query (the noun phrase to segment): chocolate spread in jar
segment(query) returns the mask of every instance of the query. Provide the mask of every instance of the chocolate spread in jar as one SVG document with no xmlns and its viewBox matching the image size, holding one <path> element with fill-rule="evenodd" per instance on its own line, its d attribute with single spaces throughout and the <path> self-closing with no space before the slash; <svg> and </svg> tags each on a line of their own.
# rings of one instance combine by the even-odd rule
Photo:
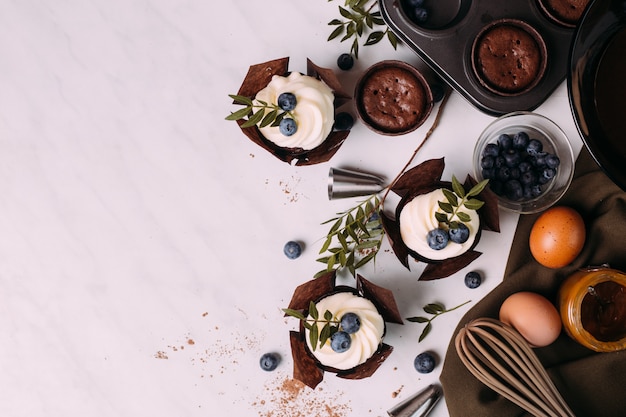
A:
<svg viewBox="0 0 626 417">
<path fill-rule="evenodd" d="M 581 321 L 584 328 L 595 338 L 599 341 L 606 342 L 612 342 L 620 340 L 626 336 L 626 287 L 623 286 L 613 281 L 604 281 L 593 286 L 593 293 L 586 294 L 581 304 Z"/>
</svg>

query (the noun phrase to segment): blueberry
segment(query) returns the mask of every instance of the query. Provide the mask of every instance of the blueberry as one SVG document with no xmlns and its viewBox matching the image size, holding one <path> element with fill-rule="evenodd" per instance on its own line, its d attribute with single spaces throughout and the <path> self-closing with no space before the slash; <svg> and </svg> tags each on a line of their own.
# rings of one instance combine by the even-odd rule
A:
<svg viewBox="0 0 626 417">
<path fill-rule="evenodd" d="M 532 198 L 537 197 L 542 194 L 543 191 L 540 185 L 538 184 L 534 184 L 530 186 L 530 191 Z"/>
<path fill-rule="evenodd" d="M 346 352 L 350 347 L 351 343 L 351 336 L 347 332 L 343 331 L 337 331 L 330 337 L 332 350 L 338 353 Z"/>
<path fill-rule="evenodd" d="M 539 184 L 545 184 L 547 183 L 554 178 L 556 174 L 556 170 L 552 168 L 546 167 L 542 169 L 538 179 Z"/>
<path fill-rule="evenodd" d="M 260 366 L 262 370 L 268 371 L 272 371 L 276 369 L 280 362 L 280 356 L 276 353 L 266 353 L 261 356 L 260 361 Z"/>
<path fill-rule="evenodd" d="M 448 243 L 449 238 L 448 233 L 444 230 L 440 228 L 436 228 L 428 232 L 427 237 L 427 242 L 430 248 L 436 250 L 440 250 L 446 247 Z"/>
<path fill-rule="evenodd" d="M 406 0 L 406 5 L 413 8 L 422 6 L 424 2 L 424 0 Z"/>
<path fill-rule="evenodd" d="M 537 176 L 533 170 L 529 171 L 523 172 L 520 178 L 520 183 L 523 185 L 532 185 L 537 183 Z"/>
<path fill-rule="evenodd" d="M 501 181 L 504 182 L 508 181 L 511 177 L 511 170 L 509 167 L 505 166 L 500 166 L 496 171 L 496 178 Z"/>
<path fill-rule="evenodd" d="M 291 118 L 283 118 L 280 122 L 279 126 L 279 130 L 282 134 L 286 136 L 290 136 L 294 134 L 297 130 L 297 126 L 295 120 Z"/>
<path fill-rule="evenodd" d="M 506 163 L 505 159 L 502 155 L 498 155 L 497 157 L 496 155 L 494 162 L 494 166 L 497 168 L 499 168 L 506 165 Z"/>
<path fill-rule="evenodd" d="M 427 21 L 428 19 L 428 11 L 422 7 L 417 7 L 413 9 L 413 17 L 415 22 L 418 23 L 423 23 Z"/>
<path fill-rule="evenodd" d="M 417 372 L 424 374 L 432 372 L 434 369 L 436 364 L 436 360 L 432 354 L 428 352 L 424 352 L 417 355 L 414 360 L 414 366 Z"/>
<path fill-rule="evenodd" d="M 539 167 L 540 168 L 546 166 L 546 159 L 547 153 L 543 152 L 538 152 L 532 156 L 532 162 L 535 167 Z"/>
<path fill-rule="evenodd" d="M 284 246 L 283 251 L 286 256 L 290 259 L 294 259 L 298 258 L 301 254 L 302 252 L 302 248 L 300 244 L 298 242 L 294 241 L 288 241 Z"/>
<path fill-rule="evenodd" d="M 560 160 L 558 156 L 553 154 L 548 154 L 545 159 L 545 161 L 546 165 L 550 168 L 557 168 L 560 164 Z"/>
<path fill-rule="evenodd" d="M 336 131 L 346 131 L 351 129 L 354 124 L 354 118 L 350 113 L 346 112 L 339 112 L 335 117 L 333 128 Z"/>
<path fill-rule="evenodd" d="M 438 102 L 442 100 L 445 95 L 445 87 L 440 83 L 434 83 L 430 85 L 430 87 L 434 102 Z"/>
<path fill-rule="evenodd" d="M 520 150 L 525 150 L 527 147 L 529 143 L 530 139 L 527 133 L 522 131 L 517 133 L 513 136 L 513 141 L 512 143 L 514 148 Z"/>
<path fill-rule="evenodd" d="M 493 143 L 488 143 L 483 150 L 482 155 L 484 156 L 497 157 L 499 154 L 499 147 L 497 144 Z"/>
<path fill-rule="evenodd" d="M 450 241 L 461 244 L 467 241 L 470 235 L 468 227 L 463 223 L 457 223 L 455 226 L 450 228 L 448 232 Z"/>
<path fill-rule="evenodd" d="M 513 179 L 519 179 L 521 175 L 521 171 L 520 171 L 519 167 L 515 166 L 511 168 L 510 169 L 510 178 Z"/>
<path fill-rule="evenodd" d="M 481 159 L 481 168 L 486 169 L 490 169 L 494 167 L 495 165 L 495 158 L 491 156 L 486 156 Z"/>
<path fill-rule="evenodd" d="M 293 93 L 285 92 L 286 93 L 281 93 L 278 97 L 277 101 L 280 108 L 285 111 L 290 111 L 295 109 L 296 105 L 297 102 L 296 97 Z"/>
<path fill-rule="evenodd" d="M 503 155 L 504 157 L 506 166 L 510 167 L 511 168 L 519 165 L 519 164 L 522 160 L 521 154 L 512 148 L 508 148 L 510 149 L 505 150 Z"/>
<path fill-rule="evenodd" d="M 492 168 L 488 169 L 482 169 L 482 175 L 484 179 L 490 179 L 488 180 L 494 179 L 496 175 L 496 171 L 495 168 Z"/>
<path fill-rule="evenodd" d="M 502 134 L 498 137 L 497 142 L 501 150 L 506 150 L 511 148 L 512 146 L 512 139 L 510 135 L 506 134 Z"/>
<path fill-rule="evenodd" d="M 530 155 L 534 155 L 543 151 L 543 146 L 542 142 L 537 139 L 530 139 L 528 144 L 526 148 L 526 152 Z"/>
<path fill-rule="evenodd" d="M 511 200 L 517 201 L 522 199 L 523 195 L 523 187 L 521 183 L 517 180 L 508 180 L 504 185 L 504 193 L 507 198 Z"/>
<path fill-rule="evenodd" d="M 532 164 L 526 160 L 525 160 L 521 162 L 520 163 L 518 166 L 519 169 L 522 174 L 531 170 L 532 168 Z"/>
<path fill-rule="evenodd" d="M 473 289 L 477 288 L 481 285 L 482 281 L 482 277 L 480 273 L 476 271 L 470 271 L 465 275 L 464 282 L 465 284 L 468 288 Z"/>
<path fill-rule="evenodd" d="M 345 332 L 349 334 L 356 333 L 360 329 L 361 323 L 359 316 L 356 313 L 348 312 L 341 317 L 340 324 L 341 329 Z"/>
<path fill-rule="evenodd" d="M 345 71 L 349 70 L 353 67 L 354 63 L 354 59 L 352 55 L 348 53 L 344 53 L 340 55 L 339 56 L 337 60 L 337 65 L 340 69 Z"/>
</svg>

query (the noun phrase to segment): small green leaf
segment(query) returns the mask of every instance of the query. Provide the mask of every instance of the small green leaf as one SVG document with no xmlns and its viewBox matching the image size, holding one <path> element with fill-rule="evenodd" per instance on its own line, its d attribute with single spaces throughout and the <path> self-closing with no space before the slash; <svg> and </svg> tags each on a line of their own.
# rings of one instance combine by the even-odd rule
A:
<svg viewBox="0 0 626 417">
<path fill-rule="evenodd" d="M 442 305 L 438 303 L 430 303 L 423 307 L 423 309 L 426 313 L 431 314 L 440 314 L 441 312 L 445 311 L 445 307 Z"/>
<path fill-rule="evenodd" d="M 247 106 L 229 114 L 226 118 L 226 120 L 232 121 L 241 119 L 249 115 L 252 109 L 250 106 Z"/>
<path fill-rule="evenodd" d="M 389 41 L 394 49 L 394 50 L 397 49 L 398 43 L 399 45 L 399 40 L 395 34 L 392 31 L 388 30 L 387 33 L 387 37 Z"/>
<path fill-rule="evenodd" d="M 303 313 L 297 310 L 285 308 L 283 311 L 286 315 L 296 318 L 300 320 L 305 320 L 305 317 Z"/>
<path fill-rule="evenodd" d="M 319 342 L 321 348 L 326 342 L 330 336 L 331 335 L 329 322 L 328 324 L 327 322 L 322 328 L 320 332 L 319 338 Z"/>
<path fill-rule="evenodd" d="M 424 328 L 419 338 L 418 343 L 424 340 L 424 339 L 430 332 L 432 328 L 432 324 L 429 322 Z"/>
<path fill-rule="evenodd" d="M 343 22 L 341 20 L 337 19 L 334 19 L 329 22 L 328 21 L 328 25 L 342 25 Z"/>
<path fill-rule="evenodd" d="M 265 127 L 273 123 L 277 116 L 278 112 L 276 109 L 274 109 L 266 114 L 262 120 L 259 125 L 259 127 Z"/>
<path fill-rule="evenodd" d="M 468 196 L 476 196 L 482 192 L 485 188 L 489 181 L 488 179 L 481 181 L 473 187 L 472 187 L 468 193 Z"/>
<path fill-rule="evenodd" d="M 315 351 L 317 346 L 319 335 L 319 333 L 317 323 L 314 323 L 309 331 L 309 333 L 310 343 L 312 347 L 313 351 Z"/>
<path fill-rule="evenodd" d="M 405 319 L 410 322 L 423 323 L 429 322 L 429 319 L 425 317 L 418 316 L 416 317 L 412 317 Z"/>
<path fill-rule="evenodd" d="M 352 19 L 352 15 L 350 11 L 340 6 L 339 7 L 339 11 L 342 17 L 349 19 Z"/>
<path fill-rule="evenodd" d="M 312 300 L 311 302 L 310 300 L 308 313 L 314 320 L 318 320 L 319 316 L 319 313 L 315 304 Z"/>
<path fill-rule="evenodd" d="M 454 211 L 454 210 L 453 206 L 449 203 L 441 202 L 439 200 L 438 204 L 440 209 L 444 211 L 446 213 L 453 213 Z"/>
<path fill-rule="evenodd" d="M 467 201 L 464 204 L 465 207 L 471 210 L 477 210 L 481 208 L 484 204 L 484 202 L 477 199 L 471 199 Z"/>
<path fill-rule="evenodd" d="M 453 190 L 458 196 L 462 198 L 466 196 L 465 190 L 462 185 L 454 175 L 452 177 L 452 186 Z"/>
<path fill-rule="evenodd" d="M 366 46 L 372 45 L 378 43 L 384 37 L 384 33 L 380 31 L 376 31 L 370 33 L 365 43 Z"/>
<path fill-rule="evenodd" d="M 446 223 L 448 222 L 448 218 L 446 214 L 445 213 L 437 212 L 436 211 L 435 216 L 436 220 L 440 223 Z"/>
<path fill-rule="evenodd" d="M 328 310 L 326 310 L 324 314 L 324 316 L 325 320 L 329 321 L 333 319 L 333 314 Z"/>
<path fill-rule="evenodd" d="M 471 218 L 467 213 L 463 212 L 457 212 L 456 214 L 459 219 L 460 220 L 465 223 L 470 222 L 471 220 Z"/>
<path fill-rule="evenodd" d="M 447 200 L 453 207 L 457 207 L 458 205 L 458 200 L 457 195 L 453 192 L 445 188 L 442 188 L 442 191 Z"/>
<path fill-rule="evenodd" d="M 328 41 L 330 41 L 338 37 L 344 33 L 345 28 L 342 24 L 342 26 L 338 26 L 332 31 L 327 40 Z"/>
<path fill-rule="evenodd" d="M 329 235 L 323 244 L 319 252 L 320 254 L 326 252 L 330 246 L 332 242 L 332 235 L 329 234 Z"/>
<path fill-rule="evenodd" d="M 257 111 L 251 116 L 249 118 L 246 122 L 241 125 L 242 128 L 246 128 L 251 127 L 255 125 L 261 121 L 263 117 L 265 112 L 264 109 L 261 109 Z"/>
<path fill-rule="evenodd" d="M 236 102 L 245 105 L 250 106 L 254 105 L 252 99 L 246 96 L 229 94 L 229 97 L 233 99 Z"/>
</svg>

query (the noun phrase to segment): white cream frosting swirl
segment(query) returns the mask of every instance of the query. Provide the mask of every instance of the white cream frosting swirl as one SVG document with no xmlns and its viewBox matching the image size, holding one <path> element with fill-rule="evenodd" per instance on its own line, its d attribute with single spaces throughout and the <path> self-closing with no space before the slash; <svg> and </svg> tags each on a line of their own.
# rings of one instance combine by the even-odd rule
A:
<svg viewBox="0 0 626 417">
<path fill-rule="evenodd" d="M 314 352 L 310 343 L 309 331 L 307 329 L 305 335 L 309 349 L 321 364 L 340 370 L 347 370 L 363 363 L 375 353 L 381 344 L 385 328 L 384 320 L 372 302 L 367 299 L 349 292 L 340 292 L 321 299 L 316 305 L 321 317 L 327 310 L 334 314 L 334 319 L 339 320 L 346 313 L 351 312 L 359 316 L 361 324 L 359 330 L 351 335 L 351 345 L 347 351 L 339 353 L 333 351 L 330 345 L 330 339 L 321 347 L 317 346 Z"/>
<path fill-rule="evenodd" d="M 467 241 L 461 244 L 450 241 L 446 247 L 440 250 L 431 249 L 427 242 L 427 236 L 428 232 L 441 226 L 435 217 L 435 213 L 441 210 L 438 205 L 438 201 L 447 201 L 441 189 L 438 189 L 431 192 L 417 196 L 410 201 L 402 208 L 399 221 L 401 237 L 406 246 L 415 252 L 431 260 L 445 260 L 462 254 L 470 249 L 473 244 L 480 226 L 480 219 L 478 213 L 474 210 L 463 209 L 463 212 L 467 213 L 471 218 L 470 222 L 465 223 L 469 230 L 469 237 Z M 452 220 L 460 220 L 455 215 Z"/>
<path fill-rule="evenodd" d="M 255 100 L 276 104 L 280 93 L 293 93 L 296 98 L 296 106 L 292 113 L 297 125 L 297 131 L 291 136 L 282 135 L 278 127 L 267 126 L 259 129 L 263 136 L 280 147 L 293 148 L 301 148 L 305 150 L 311 150 L 323 142 L 332 130 L 334 122 L 334 96 L 332 90 L 323 82 L 313 77 L 307 76 L 297 72 L 293 72 L 287 77 L 275 75 L 267 86 L 256 94 Z"/>
</svg>

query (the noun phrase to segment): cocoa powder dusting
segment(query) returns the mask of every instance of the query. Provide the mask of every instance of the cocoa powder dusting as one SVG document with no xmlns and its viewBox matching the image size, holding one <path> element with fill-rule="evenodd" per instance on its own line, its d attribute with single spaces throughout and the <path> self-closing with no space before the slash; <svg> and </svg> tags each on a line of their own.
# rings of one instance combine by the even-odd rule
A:
<svg viewBox="0 0 626 417">
<path fill-rule="evenodd" d="M 265 395 L 256 399 L 251 405 L 258 411 L 258 417 L 346 417 L 351 413 L 351 408 L 344 398 L 344 393 L 338 392 L 328 397 L 323 398 L 319 395 L 323 388 L 312 390 L 301 382 L 289 377 L 281 377 L 268 382 L 265 387 Z"/>
</svg>

